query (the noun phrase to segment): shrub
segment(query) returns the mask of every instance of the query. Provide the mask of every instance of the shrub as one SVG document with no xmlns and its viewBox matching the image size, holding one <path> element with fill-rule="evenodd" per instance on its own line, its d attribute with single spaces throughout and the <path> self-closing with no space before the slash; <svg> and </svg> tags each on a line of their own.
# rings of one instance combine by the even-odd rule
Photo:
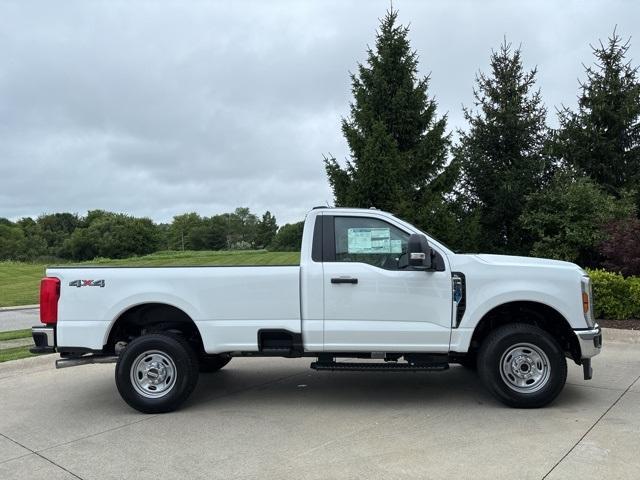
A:
<svg viewBox="0 0 640 480">
<path fill-rule="evenodd" d="M 596 318 L 613 319 L 617 319 L 621 320 L 633 318 L 640 318 L 640 277 L 631 277 L 625 278 L 621 274 L 610 272 L 603 270 L 590 270 L 589 273 L 593 283 L 594 295 L 594 313 Z"/>
<path fill-rule="evenodd" d="M 631 277 L 626 280 L 629 284 L 630 290 L 630 295 L 633 300 L 634 307 L 633 318 L 640 319 L 640 277 Z"/>
</svg>

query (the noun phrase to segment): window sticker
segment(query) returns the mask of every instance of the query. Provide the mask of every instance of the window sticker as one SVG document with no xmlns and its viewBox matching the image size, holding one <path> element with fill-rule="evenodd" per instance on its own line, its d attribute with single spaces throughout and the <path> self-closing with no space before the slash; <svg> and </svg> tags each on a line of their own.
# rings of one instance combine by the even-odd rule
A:
<svg viewBox="0 0 640 480">
<path fill-rule="evenodd" d="M 402 240 L 391 240 L 390 243 L 390 253 L 402 253 Z"/>
<path fill-rule="evenodd" d="M 390 238 L 390 228 L 348 228 L 348 253 L 355 254 L 365 254 L 392 253 L 392 244 Z M 396 245 L 394 248 L 398 248 Z"/>
</svg>

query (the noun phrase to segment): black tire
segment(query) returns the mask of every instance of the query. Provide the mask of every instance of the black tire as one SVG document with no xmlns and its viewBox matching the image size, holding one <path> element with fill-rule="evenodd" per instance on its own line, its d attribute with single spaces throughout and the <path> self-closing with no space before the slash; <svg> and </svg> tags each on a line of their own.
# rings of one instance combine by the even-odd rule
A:
<svg viewBox="0 0 640 480">
<path fill-rule="evenodd" d="M 508 406 L 520 408 L 538 408 L 547 405 L 557 397 L 565 385 L 567 373 L 566 359 L 562 350 L 553 337 L 545 331 L 532 325 L 515 323 L 503 326 L 490 333 L 481 345 L 478 355 L 478 370 L 485 387 L 497 398 Z"/>
<path fill-rule="evenodd" d="M 132 407 L 144 413 L 163 413 L 175 410 L 187 399 L 194 389 L 198 380 L 198 358 L 186 340 L 177 334 L 163 333 L 154 333 L 135 338 L 119 355 L 115 371 L 115 381 L 121 397 Z M 150 383 L 160 379 L 164 380 L 156 385 Z M 140 371 L 147 368 L 146 376 Z M 141 386 L 146 381 L 148 386 Z"/>
<path fill-rule="evenodd" d="M 224 354 L 220 354 L 218 355 L 204 355 L 200 356 L 199 361 L 199 369 L 200 373 L 212 373 L 217 371 L 221 369 L 229 363 L 231 359 L 231 356 Z"/>
</svg>

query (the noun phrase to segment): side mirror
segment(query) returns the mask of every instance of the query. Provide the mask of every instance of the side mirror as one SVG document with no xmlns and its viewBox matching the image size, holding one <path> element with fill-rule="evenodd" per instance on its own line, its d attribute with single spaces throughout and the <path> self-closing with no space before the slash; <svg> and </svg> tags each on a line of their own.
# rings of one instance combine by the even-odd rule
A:
<svg viewBox="0 0 640 480">
<path fill-rule="evenodd" d="M 428 270 L 432 268 L 431 253 L 431 249 L 425 236 L 421 234 L 411 234 L 409 238 L 407 247 L 408 261 L 409 266 L 416 270 Z"/>
</svg>

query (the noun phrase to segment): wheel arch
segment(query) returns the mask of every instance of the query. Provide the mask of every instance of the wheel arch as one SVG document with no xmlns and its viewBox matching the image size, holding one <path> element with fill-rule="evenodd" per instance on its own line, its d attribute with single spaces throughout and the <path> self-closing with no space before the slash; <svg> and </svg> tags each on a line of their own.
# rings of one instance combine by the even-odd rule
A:
<svg viewBox="0 0 640 480">
<path fill-rule="evenodd" d="M 170 303 L 149 301 L 132 305 L 120 312 L 112 322 L 104 340 L 104 350 L 114 352 L 116 342 L 122 341 L 127 342 L 147 332 L 173 331 L 181 334 L 199 351 L 204 351 L 203 343 L 200 331 L 197 325 L 190 315 L 183 309 Z"/>
<path fill-rule="evenodd" d="M 552 335 L 566 354 L 580 365 L 581 361 L 580 344 L 569 322 L 558 310 L 544 303 L 535 301 L 509 301 L 496 306 L 484 314 L 474 329 L 467 354 L 475 355 L 480 346 L 489 333 L 503 325 L 517 323 L 523 323 L 536 326 Z"/>
</svg>

